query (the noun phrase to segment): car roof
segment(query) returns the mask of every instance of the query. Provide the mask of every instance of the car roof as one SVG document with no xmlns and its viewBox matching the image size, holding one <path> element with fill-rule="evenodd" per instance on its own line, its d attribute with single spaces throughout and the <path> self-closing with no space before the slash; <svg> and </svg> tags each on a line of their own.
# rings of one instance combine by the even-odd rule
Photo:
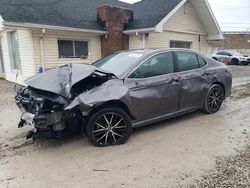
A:
<svg viewBox="0 0 250 188">
<path fill-rule="evenodd" d="M 141 49 L 137 49 L 127 50 L 117 52 L 115 53 L 128 52 L 139 53 L 143 53 L 145 55 L 149 55 L 155 53 L 167 51 L 184 51 L 196 53 L 200 53 L 197 51 L 192 49 L 180 48 L 145 48 L 143 49 L 142 47 Z"/>
</svg>

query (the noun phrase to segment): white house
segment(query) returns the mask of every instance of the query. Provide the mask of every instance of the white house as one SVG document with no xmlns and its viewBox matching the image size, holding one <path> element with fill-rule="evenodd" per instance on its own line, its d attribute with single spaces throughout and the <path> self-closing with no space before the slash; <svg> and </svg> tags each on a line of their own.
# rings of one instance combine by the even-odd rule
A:
<svg viewBox="0 0 250 188">
<path fill-rule="evenodd" d="M 156 48 L 163 47 L 167 48 L 171 47 L 190 48 L 200 51 L 208 55 L 212 55 L 212 47 L 211 42 L 223 39 L 222 33 L 207 1 L 208 0 L 146 0 L 133 4 L 129 4 L 113 0 L 69 0 L 65 1 L 53 0 L 40 1 L 36 0 L 0 0 L 0 75 L 4 75 L 7 80 L 14 82 L 17 75 L 17 83 L 22 84 L 25 79 L 38 73 L 39 71 L 48 69 L 68 63 L 91 63 L 106 55 L 118 50 L 141 48 Z"/>
</svg>

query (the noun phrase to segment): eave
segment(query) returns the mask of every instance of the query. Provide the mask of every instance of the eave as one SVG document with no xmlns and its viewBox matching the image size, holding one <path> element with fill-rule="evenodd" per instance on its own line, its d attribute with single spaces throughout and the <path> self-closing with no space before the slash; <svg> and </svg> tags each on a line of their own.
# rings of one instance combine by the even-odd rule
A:
<svg viewBox="0 0 250 188">
<path fill-rule="evenodd" d="M 3 21 L 2 23 L 4 27 L 9 28 L 24 28 L 41 29 L 59 30 L 64 31 L 73 31 L 78 32 L 93 33 L 102 35 L 107 33 L 104 31 L 88 29 L 75 28 L 59 26 L 45 25 L 41 24 L 25 23 L 13 22 Z"/>
</svg>

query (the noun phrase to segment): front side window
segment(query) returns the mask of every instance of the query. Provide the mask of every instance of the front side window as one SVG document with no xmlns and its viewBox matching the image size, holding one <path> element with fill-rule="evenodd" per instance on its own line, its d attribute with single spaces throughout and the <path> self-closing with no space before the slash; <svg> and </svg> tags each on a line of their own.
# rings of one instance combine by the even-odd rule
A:
<svg viewBox="0 0 250 188">
<path fill-rule="evenodd" d="M 191 42 L 176 41 L 170 41 L 170 48 L 182 48 L 191 49 Z"/>
<path fill-rule="evenodd" d="M 12 31 L 8 33 L 8 41 L 9 49 L 10 61 L 11 69 L 20 69 L 20 59 L 18 43 L 17 33 L 16 31 Z"/>
<path fill-rule="evenodd" d="M 196 69 L 200 67 L 199 64 L 197 57 L 197 55 L 193 53 L 187 52 L 176 52 L 176 54 L 178 61 L 178 67 L 179 71 L 186 71 Z"/>
<path fill-rule="evenodd" d="M 230 53 L 226 53 L 227 56 L 234 56 Z"/>
<path fill-rule="evenodd" d="M 173 73 L 174 71 L 174 66 L 172 52 L 165 52 L 167 53 L 163 53 L 156 55 L 145 62 L 131 74 L 130 78 L 146 78 L 163 75 Z"/>
<path fill-rule="evenodd" d="M 87 58 L 89 53 L 89 41 L 85 41 L 67 40 L 58 40 L 58 46 L 59 54 L 59 58 Z"/>
</svg>

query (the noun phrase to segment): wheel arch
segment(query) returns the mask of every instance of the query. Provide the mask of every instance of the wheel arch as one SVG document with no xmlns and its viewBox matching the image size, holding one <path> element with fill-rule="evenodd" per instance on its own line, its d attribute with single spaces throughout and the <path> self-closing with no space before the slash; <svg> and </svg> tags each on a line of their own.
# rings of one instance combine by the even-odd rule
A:
<svg viewBox="0 0 250 188">
<path fill-rule="evenodd" d="M 119 100 L 111 100 L 109 101 L 108 101 L 99 105 L 95 108 L 92 110 L 90 115 L 91 115 L 96 112 L 103 108 L 108 107 L 118 107 L 124 110 L 132 120 L 135 120 L 136 119 L 131 113 L 129 109 L 125 103 Z"/>
<path fill-rule="evenodd" d="M 235 59 L 239 65 L 240 62 L 240 59 L 236 57 L 234 57 L 231 59 L 231 62 L 232 64 Z"/>
<path fill-rule="evenodd" d="M 216 84 L 221 86 L 223 89 L 224 94 L 224 98 L 225 100 L 225 96 L 226 92 L 225 87 L 223 83 L 219 81 L 215 81 L 212 85 L 216 85 Z"/>
</svg>

